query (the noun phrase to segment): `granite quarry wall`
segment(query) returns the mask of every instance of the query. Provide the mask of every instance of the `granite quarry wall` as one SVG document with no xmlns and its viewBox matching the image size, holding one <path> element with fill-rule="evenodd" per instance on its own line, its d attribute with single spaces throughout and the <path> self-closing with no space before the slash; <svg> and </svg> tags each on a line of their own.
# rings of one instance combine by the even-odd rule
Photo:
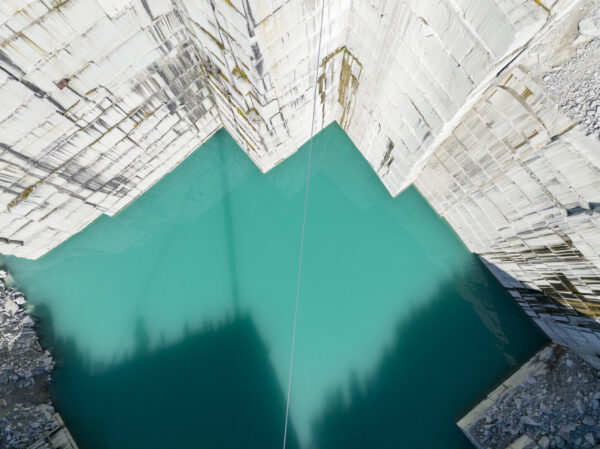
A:
<svg viewBox="0 0 600 449">
<path fill-rule="evenodd" d="M 470 249 L 481 256 L 524 309 L 554 340 L 573 348 L 593 364 L 600 366 L 600 129 L 599 86 L 600 22 L 597 0 L 326 0 L 319 67 L 315 131 L 336 120 L 345 130 L 393 196 L 414 183 L 440 215 L 447 220 Z M 223 126 L 264 173 L 295 152 L 309 137 L 322 3 L 316 0 L 30 0 L 0 3 L 0 252 L 36 259 L 103 214 L 113 215 L 130 203 Z"/>
</svg>

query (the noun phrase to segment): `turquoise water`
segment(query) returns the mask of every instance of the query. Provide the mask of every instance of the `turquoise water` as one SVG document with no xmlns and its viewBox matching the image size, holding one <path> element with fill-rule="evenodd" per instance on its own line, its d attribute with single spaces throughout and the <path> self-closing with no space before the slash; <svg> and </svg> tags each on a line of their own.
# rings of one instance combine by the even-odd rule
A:
<svg viewBox="0 0 600 449">
<path fill-rule="evenodd" d="M 45 343 L 51 346 L 59 362 L 52 389 L 56 404 L 82 449 L 109 448 L 280 448 L 282 443 L 307 158 L 306 147 L 264 176 L 224 131 L 220 131 L 178 167 L 115 218 L 103 217 L 39 260 L 3 259 L 38 314 Z M 541 335 L 476 257 L 470 253 L 413 187 L 393 200 L 341 128 L 334 124 L 315 136 L 291 402 L 288 448 L 469 448 L 454 422 L 473 402 L 544 343 Z"/>
</svg>

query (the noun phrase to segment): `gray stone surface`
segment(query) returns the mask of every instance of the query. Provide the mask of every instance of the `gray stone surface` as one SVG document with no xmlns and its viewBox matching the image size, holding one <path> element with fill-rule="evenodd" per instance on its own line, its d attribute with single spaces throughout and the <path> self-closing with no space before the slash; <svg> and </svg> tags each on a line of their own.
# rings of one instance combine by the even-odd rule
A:
<svg viewBox="0 0 600 449">
<path fill-rule="evenodd" d="M 600 63 L 600 8 L 588 6 L 584 4 L 574 17 L 574 23 L 570 23 L 570 30 L 577 33 L 570 46 L 562 45 L 560 41 L 568 31 L 560 29 L 545 42 L 534 49 L 538 54 L 538 61 L 531 68 L 531 72 L 539 81 L 541 85 L 548 94 L 573 121 L 582 126 L 587 134 L 600 140 Z M 553 58 L 549 52 L 555 53 L 560 49 L 567 54 Z"/>
<path fill-rule="evenodd" d="M 540 448 L 596 448 L 596 442 L 600 440 L 600 372 L 573 353 L 554 343 L 538 353 L 516 373 L 488 396 L 486 400 L 458 423 L 474 444 L 479 448 L 500 449 L 506 448 L 525 435 Z"/>
<path fill-rule="evenodd" d="M 7 288 L 5 283 L 6 271 L 0 271 L 0 443 L 1 449 L 16 449 L 25 448 L 56 426 L 53 416 L 55 412 L 48 395 L 47 388 L 54 363 L 51 355 L 41 347 L 35 332 L 33 320 L 19 304 L 18 298 L 23 298 L 22 294 L 12 288 Z"/>
</svg>

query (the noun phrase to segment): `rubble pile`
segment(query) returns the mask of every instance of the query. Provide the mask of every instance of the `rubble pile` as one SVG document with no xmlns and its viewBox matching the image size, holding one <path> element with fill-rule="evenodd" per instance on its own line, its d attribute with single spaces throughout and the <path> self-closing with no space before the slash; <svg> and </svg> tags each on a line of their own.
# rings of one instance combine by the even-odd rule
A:
<svg viewBox="0 0 600 449">
<path fill-rule="evenodd" d="M 49 352 L 42 349 L 36 334 L 34 321 L 25 311 L 26 300 L 23 294 L 6 285 L 8 274 L 0 269 L 0 447 L 8 449 L 27 447 L 56 426 L 53 416 L 54 412 L 47 389 L 54 363 Z"/>
<path fill-rule="evenodd" d="M 468 430 L 472 441 L 476 442 L 478 448 L 507 448 L 520 437 L 526 435 L 534 448 L 600 448 L 600 372 L 574 354 L 553 343 L 541 351 L 529 363 L 528 372 L 521 376 L 518 382 L 505 382 L 505 390 L 479 415 L 477 420 Z"/>
</svg>

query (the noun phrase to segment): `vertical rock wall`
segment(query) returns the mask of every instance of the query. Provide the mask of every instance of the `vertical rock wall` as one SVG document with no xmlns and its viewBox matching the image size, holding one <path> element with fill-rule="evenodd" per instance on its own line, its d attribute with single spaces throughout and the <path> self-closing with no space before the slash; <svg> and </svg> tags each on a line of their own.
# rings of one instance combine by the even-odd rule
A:
<svg viewBox="0 0 600 449">
<path fill-rule="evenodd" d="M 440 214 L 445 217 L 471 250 L 479 254 L 524 309 L 553 340 L 571 347 L 596 367 L 600 366 L 600 205 L 600 143 L 594 134 L 600 115 L 580 114 L 581 109 L 590 110 L 595 98 L 593 88 L 569 90 L 565 82 L 562 99 L 552 98 L 548 83 L 560 74 L 563 65 L 593 66 L 593 70 L 571 71 L 570 84 L 580 87 L 577 77 L 589 79 L 600 67 L 590 59 L 589 47 L 597 44 L 578 31 L 580 22 L 598 21 L 599 9 L 592 1 L 583 3 L 552 26 L 526 53 L 494 80 L 427 161 L 416 179 L 416 185 Z M 558 107 L 557 102 L 570 103 L 569 97 L 575 98 L 578 105 L 568 117 L 570 110 Z"/>
<path fill-rule="evenodd" d="M 462 115 L 462 111 L 478 96 L 479 90 L 548 21 L 550 2 L 475 0 L 420 0 L 356 2 L 351 17 L 348 45 L 358 56 L 365 68 L 353 121 L 345 128 L 349 135 L 394 196 L 413 182 L 419 170 L 417 166 L 426 159 L 437 146 L 449 127 Z"/>
<path fill-rule="evenodd" d="M 600 316 L 600 268 L 598 264 L 600 225 L 600 215 L 584 207 L 600 193 L 600 166 L 594 156 L 600 153 L 600 143 L 588 137 L 572 123 L 525 73 L 516 68 L 501 77 L 496 85 L 489 88 L 432 156 L 417 179 L 416 185 L 429 201 L 449 222 L 471 250 L 481 255 L 495 274 L 524 308 L 555 341 L 584 348 L 597 366 L 596 353 L 600 347 L 600 327 L 597 320 Z"/>
<path fill-rule="evenodd" d="M 193 40 L 201 53 L 208 73 L 207 82 L 219 111 L 223 125 L 232 136 L 262 171 L 266 172 L 298 149 L 310 136 L 313 98 L 321 13 L 320 3 L 316 1 L 253 1 L 243 0 L 221 1 L 198 1 L 181 0 L 181 10 Z M 328 1 L 324 13 L 324 23 L 321 55 L 324 56 L 321 71 L 329 76 L 320 85 L 321 104 L 317 111 L 316 130 L 338 118 L 335 100 L 341 62 L 325 56 L 333 53 L 344 44 L 347 31 L 347 21 L 351 3 L 343 0 Z"/>
<path fill-rule="evenodd" d="M 33 0 L 25 4 L 4 2 L 0 8 L 0 165 L 1 178 L 0 251 L 24 257 L 37 258 L 104 213 L 112 215 L 132 201 L 223 125 L 262 171 L 267 171 L 294 152 L 310 136 L 314 79 L 317 59 L 321 5 L 317 0 L 266 1 L 230 0 Z M 325 4 L 315 125 L 317 131 L 337 119 L 394 195 L 415 179 L 415 164 L 427 157 L 449 124 L 459 116 L 460 109 L 495 70 L 518 50 L 547 21 L 552 1 L 514 0 L 480 0 L 370 1 L 327 0 Z"/>
<path fill-rule="evenodd" d="M 87 225 L 102 213 L 113 214 L 133 200 L 171 169 L 221 126 L 219 116 L 204 81 L 205 73 L 198 50 L 191 41 L 180 12 L 169 6 L 152 8 L 147 2 L 33 1 L 22 7 L 21 2 L 2 2 L 0 9 L 0 172 L 0 234 L 1 252 L 26 257 L 38 257 Z"/>
</svg>

